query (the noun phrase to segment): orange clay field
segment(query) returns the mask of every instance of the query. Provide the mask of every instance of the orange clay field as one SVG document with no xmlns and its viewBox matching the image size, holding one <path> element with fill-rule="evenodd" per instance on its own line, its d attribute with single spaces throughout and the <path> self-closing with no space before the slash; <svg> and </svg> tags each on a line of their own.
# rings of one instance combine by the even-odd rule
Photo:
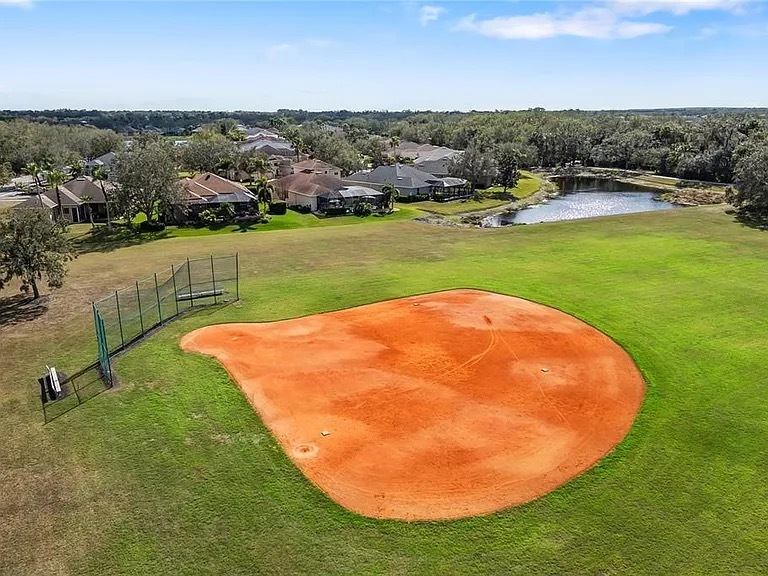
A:
<svg viewBox="0 0 768 576">
<path fill-rule="evenodd" d="M 453 519 L 485 514 L 540 498 L 596 464 L 625 437 L 643 400 L 645 383 L 629 355 L 607 336 L 570 315 L 526 300 L 477 290 L 455 290 L 371 304 L 346 310 L 275 322 L 214 325 L 195 330 L 181 338 L 182 349 L 215 357 L 227 370 L 293 462 L 313 484 L 341 506 L 367 517 L 409 520 Z"/>
</svg>

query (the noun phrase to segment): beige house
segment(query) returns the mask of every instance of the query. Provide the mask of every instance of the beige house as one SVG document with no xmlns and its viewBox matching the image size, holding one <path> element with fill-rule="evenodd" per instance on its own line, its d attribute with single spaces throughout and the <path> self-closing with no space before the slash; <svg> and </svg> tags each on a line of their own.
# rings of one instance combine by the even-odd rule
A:
<svg viewBox="0 0 768 576">
<path fill-rule="evenodd" d="M 318 174 L 334 176 L 340 179 L 341 175 L 341 169 L 330 164 L 317 159 L 310 159 L 295 163 L 291 167 L 291 174 L 306 173 Z"/>
<path fill-rule="evenodd" d="M 312 212 L 325 212 L 333 209 L 337 214 L 345 209 L 351 210 L 358 201 L 365 201 L 370 203 L 376 208 L 381 208 L 384 196 L 379 190 L 364 186 L 345 184 L 339 177 L 309 172 L 298 173 L 272 181 L 277 197 L 285 201 L 289 207 L 300 208 L 305 208 Z"/>
</svg>

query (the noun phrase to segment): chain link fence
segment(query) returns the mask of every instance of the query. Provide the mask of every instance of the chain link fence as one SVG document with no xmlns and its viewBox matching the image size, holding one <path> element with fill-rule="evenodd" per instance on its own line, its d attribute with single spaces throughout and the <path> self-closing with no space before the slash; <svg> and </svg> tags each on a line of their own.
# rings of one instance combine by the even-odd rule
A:
<svg viewBox="0 0 768 576">
<path fill-rule="evenodd" d="M 113 385 L 110 357 L 145 336 L 149 332 L 192 308 L 225 303 L 239 299 L 239 256 L 235 254 L 187 260 L 173 265 L 93 303 L 93 314 L 97 360 L 83 369 L 69 373 L 59 371 L 59 378 L 53 378 L 50 369 L 39 381 L 44 418 L 47 422 L 75 407 Z"/>
<path fill-rule="evenodd" d="M 195 306 L 201 306 L 228 302 L 239 298 L 239 261 L 236 255 L 203 258 L 183 261 L 137 282 L 132 286 L 116 291 L 111 295 L 94 303 L 94 307 L 104 321 L 106 341 L 110 355 L 119 351 L 142 337 L 151 330 Z"/>
</svg>

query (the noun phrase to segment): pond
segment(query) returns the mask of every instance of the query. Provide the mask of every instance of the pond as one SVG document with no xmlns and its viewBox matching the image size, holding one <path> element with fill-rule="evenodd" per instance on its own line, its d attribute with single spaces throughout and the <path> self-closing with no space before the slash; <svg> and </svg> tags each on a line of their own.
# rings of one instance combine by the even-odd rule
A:
<svg viewBox="0 0 768 576">
<path fill-rule="evenodd" d="M 612 215 L 672 209 L 678 207 L 670 203 L 658 199 L 658 192 L 639 186 L 601 179 L 579 178 L 563 178 L 555 180 L 560 188 L 562 195 L 513 213 L 500 214 L 487 217 L 482 222 L 483 227 L 496 227 L 517 224 L 526 224 Z"/>
</svg>

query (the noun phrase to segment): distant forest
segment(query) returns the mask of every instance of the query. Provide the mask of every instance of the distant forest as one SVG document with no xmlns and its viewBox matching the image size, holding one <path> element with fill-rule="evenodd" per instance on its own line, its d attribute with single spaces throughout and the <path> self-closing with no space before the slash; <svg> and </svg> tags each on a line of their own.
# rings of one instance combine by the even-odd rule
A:
<svg viewBox="0 0 768 576">
<path fill-rule="evenodd" d="M 492 166 L 502 153 L 507 158 L 513 157 L 519 167 L 554 167 L 578 163 L 589 166 L 647 170 L 683 178 L 732 183 L 739 158 L 768 146 L 768 109 L 682 109 L 587 112 L 534 109 L 520 111 L 471 112 L 351 111 L 313 112 L 298 110 L 280 110 L 276 112 L 114 111 L 60 110 L 46 111 L 0 111 L 0 162 L 18 173 L 26 163 L 48 157 L 61 162 L 69 156 L 92 156 L 114 145 L 118 135 L 152 132 L 172 136 L 189 136 L 199 126 L 214 125 L 227 119 L 253 126 L 270 126 L 293 133 L 292 139 L 302 143 L 308 152 L 330 162 L 343 158 L 351 171 L 362 156 L 382 162 L 390 152 L 387 143 L 392 137 L 468 151 L 464 157 L 480 166 Z M 342 130 L 322 130 L 328 124 Z"/>
</svg>

